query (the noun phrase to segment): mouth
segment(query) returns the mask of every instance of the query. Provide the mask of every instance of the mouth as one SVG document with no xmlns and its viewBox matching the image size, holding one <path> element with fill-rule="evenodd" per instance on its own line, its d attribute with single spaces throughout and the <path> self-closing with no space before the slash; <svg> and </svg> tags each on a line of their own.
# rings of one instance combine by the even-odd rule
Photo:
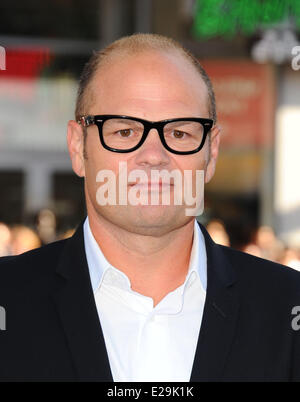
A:
<svg viewBox="0 0 300 402">
<path fill-rule="evenodd" d="M 134 187 L 142 191 L 162 191 L 167 189 L 170 190 L 175 185 L 169 182 L 164 182 L 160 181 L 158 182 L 144 182 L 130 183 L 129 185 L 130 187 Z"/>
</svg>

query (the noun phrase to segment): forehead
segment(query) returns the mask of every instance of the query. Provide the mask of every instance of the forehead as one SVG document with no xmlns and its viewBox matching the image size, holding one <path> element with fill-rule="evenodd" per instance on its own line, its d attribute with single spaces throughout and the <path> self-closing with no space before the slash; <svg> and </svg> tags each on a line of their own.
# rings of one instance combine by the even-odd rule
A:
<svg viewBox="0 0 300 402">
<path fill-rule="evenodd" d="M 180 54 L 172 52 L 164 53 L 157 51 L 147 51 L 142 53 L 132 54 L 121 53 L 114 55 L 99 68 L 92 81 L 88 95 L 91 101 L 90 103 L 95 112 L 104 114 L 109 113 L 128 114 L 128 108 L 140 108 L 151 113 L 151 108 L 156 109 L 160 107 L 164 109 L 169 108 L 170 116 L 163 116 L 169 118 L 175 110 L 179 114 L 178 108 L 182 108 L 181 117 L 184 113 L 199 115 L 208 112 L 208 97 L 206 85 L 196 68 Z"/>
</svg>

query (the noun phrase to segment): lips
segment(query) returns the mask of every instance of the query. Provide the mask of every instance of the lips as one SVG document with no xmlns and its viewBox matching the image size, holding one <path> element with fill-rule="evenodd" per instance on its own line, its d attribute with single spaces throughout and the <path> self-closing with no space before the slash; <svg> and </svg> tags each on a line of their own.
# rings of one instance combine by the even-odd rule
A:
<svg viewBox="0 0 300 402">
<path fill-rule="evenodd" d="M 134 187 L 133 186 L 138 189 L 145 190 L 153 191 L 158 190 L 169 189 L 174 186 L 172 185 L 174 184 L 167 182 L 163 182 L 159 181 L 161 182 L 146 182 L 129 184 L 130 187 Z"/>
</svg>

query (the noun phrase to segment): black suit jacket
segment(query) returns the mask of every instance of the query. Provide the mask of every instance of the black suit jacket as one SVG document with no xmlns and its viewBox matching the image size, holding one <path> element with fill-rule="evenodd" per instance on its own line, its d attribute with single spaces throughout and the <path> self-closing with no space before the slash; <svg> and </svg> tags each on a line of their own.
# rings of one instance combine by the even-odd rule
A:
<svg viewBox="0 0 300 402">
<path fill-rule="evenodd" d="M 0 381 L 113 381 L 90 281 L 83 240 L 83 225 L 81 224 L 72 238 L 56 242 L 18 256 L 2 257 L 0 261 L 0 305 L 6 309 L 6 330 L 0 331 Z M 293 307 L 300 304 L 300 274 L 292 269 L 215 244 L 204 229 L 200 226 L 205 238 L 207 254 L 207 293 L 202 322 L 190 381 L 300 381 L 300 332 L 292 329 L 291 322 L 294 317 L 291 313 Z"/>
</svg>

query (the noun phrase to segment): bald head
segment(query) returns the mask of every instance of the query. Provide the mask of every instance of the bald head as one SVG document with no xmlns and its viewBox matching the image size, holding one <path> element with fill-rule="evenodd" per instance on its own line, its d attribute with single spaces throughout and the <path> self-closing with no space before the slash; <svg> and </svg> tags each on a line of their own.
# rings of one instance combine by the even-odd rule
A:
<svg viewBox="0 0 300 402">
<path fill-rule="evenodd" d="M 102 50 L 95 52 L 89 61 L 85 66 L 80 79 L 75 111 L 76 121 L 82 116 L 89 113 L 88 111 L 93 101 L 93 80 L 97 74 L 110 68 L 116 65 L 120 66 L 125 59 L 139 56 L 147 54 L 152 56 L 149 60 L 149 69 L 154 68 L 153 63 L 156 58 L 168 59 L 176 65 L 176 59 L 181 59 L 181 66 L 183 59 L 186 65 L 186 69 L 190 71 L 190 83 L 193 87 L 200 76 L 200 81 L 206 86 L 206 101 L 210 118 L 216 121 L 216 111 L 214 94 L 210 80 L 206 73 L 196 58 L 192 55 L 178 43 L 171 39 L 159 35 L 149 34 L 136 34 L 131 36 L 122 38 L 114 42 Z"/>
</svg>

